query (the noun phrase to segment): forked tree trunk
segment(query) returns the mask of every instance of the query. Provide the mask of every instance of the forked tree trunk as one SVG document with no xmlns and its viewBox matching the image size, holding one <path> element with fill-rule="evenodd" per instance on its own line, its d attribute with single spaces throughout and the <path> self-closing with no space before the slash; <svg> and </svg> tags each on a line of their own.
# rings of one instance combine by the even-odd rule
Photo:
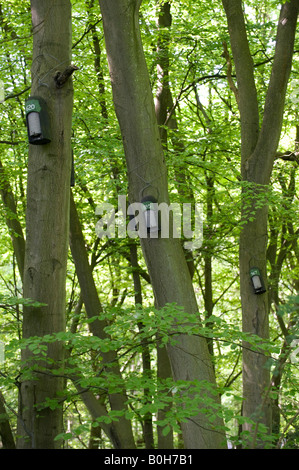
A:
<svg viewBox="0 0 299 470">
<path fill-rule="evenodd" d="M 269 338 L 269 327 L 267 294 L 259 295 L 254 294 L 249 273 L 251 267 L 258 266 L 265 281 L 267 277 L 266 270 L 267 226 L 268 210 L 266 200 L 258 207 L 269 184 L 275 154 L 280 138 L 286 90 L 291 68 L 299 1 L 293 0 L 282 5 L 277 31 L 275 54 L 260 129 L 259 124 L 258 104 L 253 71 L 253 62 L 250 54 L 241 0 L 222 0 L 226 14 L 237 78 L 238 90 L 238 100 L 241 122 L 241 170 L 243 182 L 243 200 L 242 217 L 244 225 L 240 236 L 240 252 L 239 256 L 243 328 L 243 332 L 252 333 L 266 339 Z M 253 428 L 247 424 L 243 428 L 252 432 L 251 446 L 263 446 L 263 442 L 256 441 L 258 427 L 261 422 L 271 433 L 271 410 L 269 396 L 270 372 L 266 365 L 266 356 L 261 352 L 252 352 L 246 343 L 243 352 L 243 392 L 244 398 L 243 415 L 254 420 L 255 424 Z"/>
<path fill-rule="evenodd" d="M 33 34 L 32 84 L 31 95 L 42 97 L 48 105 L 51 123 L 51 142 L 44 145 L 29 145 L 27 198 L 25 267 L 24 272 L 24 297 L 32 299 L 47 305 L 40 307 L 24 307 L 23 330 L 23 337 L 40 336 L 65 330 L 65 291 L 68 242 L 71 159 L 71 128 L 73 93 L 70 79 L 61 88 L 57 87 L 54 77 L 56 70 L 62 72 L 71 64 L 71 5 L 69 0 L 31 0 L 31 7 Z M 62 344 L 55 343 L 49 344 L 45 362 L 37 362 L 31 352 L 27 349 L 22 353 L 22 360 L 27 361 L 26 366 L 43 367 L 42 372 L 33 372 L 32 378 L 21 376 L 21 380 L 18 431 L 19 439 L 17 448 L 55 448 L 61 445 L 54 437 L 62 431 L 62 408 L 54 406 L 54 402 L 45 404 L 46 399 L 55 399 L 62 390 L 64 383 L 63 379 L 51 376 L 51 368 L 62 365 L 63 355 Z"/>
<path fill-rule="evenodd" d="M 168 202 L 167 172 L 155 112 L 152 93 L 141 41 L 139 26 L 139 14 L 140 1 L 122 0 L 100 0 L 113 94 L 114 103 L 122 134 L 129 178 L 129 202 L 139 202 L 142 196 L 152 195 L 158 198 L 158 202 Z M 194 313 L 198 311 L 190 275 L 180 240 L 172 238 L 147 238 L 140 240 L 153 287 L 157 308 L 162 307 L 167 303 L 176 303 L 184 308 L 186 312 Z M 211 360 L 205 340 L 196 336 L 178 335 L 176 345 L 168 346 L 168 352 L 175 380 L 204 380 L 211 384 L 216 384 Z M 182 425 L 185 448 L 219 448 L 223 444 L 224 436 L 221 431 L 212 429 L 208 420 L 199 407 L 198 414 Z M 192 399 L 192 389 L 190 395 Z"/>
</svg>

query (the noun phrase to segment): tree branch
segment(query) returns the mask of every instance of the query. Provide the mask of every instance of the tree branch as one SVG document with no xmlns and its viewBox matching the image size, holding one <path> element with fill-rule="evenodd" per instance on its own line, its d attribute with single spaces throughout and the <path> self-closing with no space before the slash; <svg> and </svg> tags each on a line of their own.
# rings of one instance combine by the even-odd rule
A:
<svg viewBox="0 0 299 470">
<path fill-rule="evenodd" d="M 7 101 L 9 99 L 15 98 L 21 95 L 31 89 L 31 86 L 27 87 L 23 90 L 17 93 L 9 95 L 6 97 L 5 97 L 4 101 Z"/>
<path fill-rule="evenodd" d="M 71 76 L 72 75 L 74 71 L 79 69 L 78 67 L 72 64 L 68 66 L 63 72 L 57 71 L 54 76 L 54 80 L 56 83 L 56 87 L 59 88 L 63 87 L 64 85 Z"/>
<path fill-rule="evenodd" d="M 236 72 L 239 99 L 238 103 L 241 121 L 241 137 L 242 147 L 241 152 L 243 161 L 247 159 L 253 151 L 257 142 L 259 126 L 259 116 L 257 94 L 254 77 L 254 68 L 248 41 L 242 5 L 242 0 L 221 0 L 226 13 L 231 45 Z"/>
<path fill-rule="evenodd" d="M 264 108 L 263 120 L 256 148 L 248 164 L 255 161 L 259 162 L 255 169 L 258 181 L 264 184 L 268 184 L 273 164 L 273 157 L 276 151 L 280 137 L 281 132 L 284 108 L 286 90 L 291 69 L 297 20 L 299 4 L 299 0 L 292 0 L 282 5 L 277 31 L 276 44 L 274 60 Z M 262 159 L 259 157 L 263 155 Z"/>
<path fill-rule="evenodd" d="M 230 56 L 228 51 L 227 44 L 224 40 L 223 43 L 223 52 L 222 56 L 226 59 L 227 67 L 227 76 L 230 89 L 231 89 L 235 96 L 238 105 L 239 107 L 239 93 L 237 88 L 232 78 L 232 64 Z"/>
</svg>

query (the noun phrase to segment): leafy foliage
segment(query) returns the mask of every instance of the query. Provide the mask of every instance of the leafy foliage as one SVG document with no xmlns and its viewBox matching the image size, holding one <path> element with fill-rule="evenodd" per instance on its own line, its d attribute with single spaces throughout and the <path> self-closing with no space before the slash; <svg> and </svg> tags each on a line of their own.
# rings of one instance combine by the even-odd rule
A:
<svg viewBox="0 0 299 470">
<path fill-rule="evenodd" d="M 172 23 L 169 38 L 169 77 L 178 127 L 168 130 L 168 143 L 165 153 L 169 176 L 169 190 L 172 201 L 182 202 L 182 189 L 191 192 L 204 209 L 204 238 L 202 248 L 193 253 L 194 271 L 193 283 L 201 314 L 187 314 L 179 306 L 170 304 L 159 310 L 154 308 L 153 294 L 138 242 L 137 247 L 138 267 L 131 264 L 131 242 L 127 239 L 97 239 L 95 231 L 97 205 L 107 201 L 117 206 L 117 195 L 127 194 L 127 178 L 122 141 L 113 106 L 100 12 L 97 1 L 73 2 L 73 61 L 79 68 L 74 77 L 73 144 L 76 183 L 73 192 L 98 293 L 103 309 L 101 314 L 88 319 L 80 301 L 80 289 L 71 253 L 68 260 L 67 295 L 67 331 L 42 337 L 22 338 L 23 306 L 41 307 L 40 303 L 22 297 L 22 285 L 6 221 L 8 210 L 2 196 L 0 223 L 1 244 L 0 305 L 0 339 L 5 345 L 5 361 L 0 364 L 0 391 L 4 396 L 11 425 L 16 435 L 17 398 L 20 382 L 50 370 L 52 375 L 64 377 L 65 383 L 64 395 L 54 400 L 45 400 L 44 407 L 64 407 L 65 433 L 56 437 L 65 441 L 65 447 L 79 448 L 90 446 L 90 434 L 103 423 L 109 424 L 124 417 L 132 422 L 136 443 L 144 448 L 143 426 L 149 415 L 153 418 L 154 439 L 157 447 L 157 427 L 161 427 L 164 437 L 175 431 L 174 446 L 182 446 L 180 425 L 196 414 L 199 407 L 213 425 L 216 416 L 223 416 L 226 434 L 232 447 L 248 445 L 246 432 L 239 429 L 245 419 L 242 415 L 242 348 L 249 348 L 257 354 L 265 353 L 273 378 L 280 377 L 278 385 L 269 384 L 268 393 L 281 409 L 279 427 L 269 436 L 259 423 L 255 438 L 264 442 L 266 447 L 298 448 L 298 362 L 290 360 L 293 340 L 298 339 L 298 157 L 297 153 L 298 121 L 297 105 L 298 87 L 298 54 L 294 55 L 292 78 L 289 84 L 281 140 L 270 187 L 261 189 L 240 180 L 240 134 L 237 104 L 227 80 L 227 64 L 223 54 L 223 41 L 229 43 L 226 23 L 220 2 L 171 0 Z M 5 101 L 0 103 L 1 161 L 5 172 L 0 172 L 1 196 L 8 181 L 16 203 L 16 216 L 25 231 L 27 142 L 23 102 L 30 92 L 30 71 L 32 52 L 32 38 L 29 1 L 11 0 L 0 3 L 1 57 L 0 78 L 4 83 Z M 238 237 L 241 230 L 265 204 L 269 211 L 268 273 L 270 305 L 270 341 L 241 332 L 238 264 Z M 176 343 L 176 334 L 199 335 L 212 343 L 217 385 L 194 381 L 175 382 L 170 378 L 160 378 L 157 372 L 157 348 Z M 251 52 L 254 62 L 260 107 L 262 111 L 275 45 L 273 41 L 279 2 L 273 0 L 253 1 L 244 1 Z M 145 53 L 154 96 L 157 90 L 157 7 L 161 2 L 147 0 L 142 2 L 140 22 Z M 91 390 L 106 407 L 108 413 L 91 420 L 73 380 L 75 375 L 84 389 Z M 53 342 L 63 343 L 66 361 L 62 364 L 50 364 L 46 352 Z M 128 408 L 121 410 L 111 409 L 108 395 L 123 392 L 125 382 Z M 113 370 L 113 362 L 103 368 L 103 356 L 115 351 L 122 375 L 118 377 Z M 138 273 L 142 290 L 142 305 L 135 305 L 134 273 Z M 34 357 L 36 365 L 20 363 L 20 348 L 28 348 Z M 105 337 L 94 336 L 91 331 L 92 322 L 105 321 Z M 239 211 L 245 187 L 249 213 Z M 111 448 L 110 440 L 101 434 L 98 446 Z M 145 349 L 150 357 L 150 368 L 145 369 L 142 360 Z M 183 169 L 188 177 L 178 182 L 178 172 Z M 208 290 L 212 293 L 208 310 Z M 211 265 L 211 277 L 206 276 Z M 163 418 L 157 413 L 164 410 Z"/>
</svg>

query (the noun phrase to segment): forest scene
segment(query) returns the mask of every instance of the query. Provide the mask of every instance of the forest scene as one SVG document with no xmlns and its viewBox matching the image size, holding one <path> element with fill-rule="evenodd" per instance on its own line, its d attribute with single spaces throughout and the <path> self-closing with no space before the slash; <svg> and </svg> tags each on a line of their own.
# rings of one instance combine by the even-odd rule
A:
<svg viewBox="0 0 299 470">
<path fill-rule="evenodd" d="M 299 0 L 215 0 L 0 0 L 0 449 L 84 449 L 113 450 L 208 449 L 299 449 L 299 152 L 299 37 L 297 24 Z"/>
</svg>

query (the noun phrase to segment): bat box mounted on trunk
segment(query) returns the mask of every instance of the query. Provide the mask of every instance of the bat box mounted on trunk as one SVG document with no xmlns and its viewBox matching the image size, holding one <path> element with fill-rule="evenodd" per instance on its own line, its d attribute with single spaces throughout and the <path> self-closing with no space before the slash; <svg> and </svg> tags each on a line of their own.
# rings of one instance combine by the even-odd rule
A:
<svg viewBox="0 0 299 470">
<path fill-rule="evenodd" d="M 26 120 L 28 135 L 29 143 L 35 145 L 42 145 L 51 142 L 51 136 L 50 138 L 51 131 L 50 120 L 46 102 L 43 98 L 35 96 L 30 96 L 26 101 L 25 106 L 26 116 Z"/>
</svg>

